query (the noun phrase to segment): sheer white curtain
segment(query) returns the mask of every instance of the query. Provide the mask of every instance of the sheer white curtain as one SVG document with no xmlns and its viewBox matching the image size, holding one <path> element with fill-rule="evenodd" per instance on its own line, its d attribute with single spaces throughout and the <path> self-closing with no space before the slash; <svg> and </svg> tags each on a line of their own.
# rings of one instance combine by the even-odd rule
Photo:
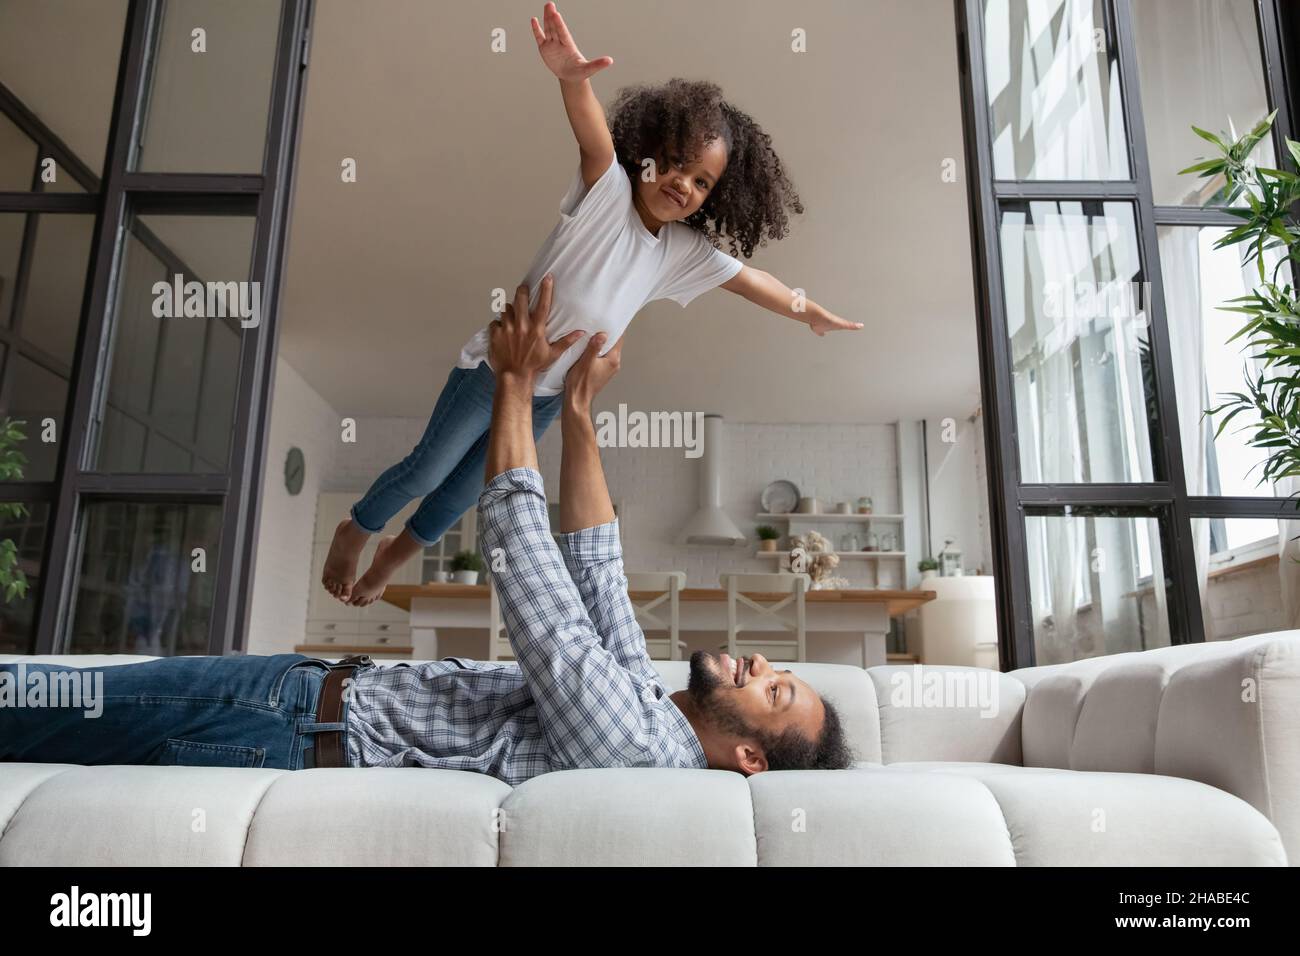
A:
<svg viewBox="0 0 1300 956">
<path fill-rule="evenodd" d="M 1057 482 L 1082 481 L 1082 454 L 1075 384 L 1074 349 L 1080 320 L 1065 306 L 1063 284 L 1076 275 L 1091 278 L 1074 260 L 1088 261 L 1078 248 L 1088 249 L 1086 218 L 1074 214 L 1062 215 L 1054 203 L 1032 203 L 1033 229 L 1018 228 L 1011 235 L 1019 242 L 1018 259 L 1030 301 L 1017 303 L 1026 326 L 1013 338 L 1013 358 L 1024 379 L 1016 394 L 1022 438 L 1023 480 Z M 1082 520 L 1056 517 L 1029 519 L 1031 572 L 1035 575 L 1033 601 L 1039 662 L 1052 663 L 1074 660 L 1077 655 L 1079 586 L 1084 547 Z M 1043 305 L 1053 293 L 1062 293 L 1055 301 L 1062 308 L 1048 309 Z"/>
<path fill-rule="evenodd" d="M 1044 558 L 1048 580 L 1048 597 L 1051 616 L 1050 644 L 1044 663 L 1074 660 L 1079 637 L 1078 606 L 1082 597 L 1079 586 L 1084 547 L 1082 519 L 1073 517 L 1044 519 L 1046 541 Z M 1066 336 L 1064 345 L 1044 357 L 1039 369 L 1043 401 L 1042 428 L 1040 432 L 1042 471 L 1050 475 L 1073 475 L 1078 467 L 1079 452 L 1078 415 L 1075 398 L 1071 337 Z"/>
<path fill-rule="evenodd" d="M 1025 480 L 1054 482 L 1150 480 L 1141 367 L 1136 348 L 1138 332 L 1124 298 L 1115 294 L 1139 268 L 1132 221 L 1117 215 L 1091 216 L 1077 204 L 1034 203 L 1032 241 L 1025 243 L 1026 268 L 1039 305 L 1063 285 L 1062 310 L 1042 308 L 1030 312 L 1032 338 L 1033 350 L 1021 357 L 1020 368 L 1033 368 L 1031 461 L 1025 463 Z M 1136 599 L 1135 534 L 1145 534 L 1144 522 L 1128 519 L 1101 519 L 1065 516 L 1039 519 L 1035 558 L 1039 575 L 1039 660 L 1048 663 L 1137 648 L 1142 638 Z M 1091 303 L 1069 309 L 1070 297 L 1077 288 L 1097 293 Z M 1089 597 L 1088 624 L 1080 619 L 1079 604 Z"/>
</svg>

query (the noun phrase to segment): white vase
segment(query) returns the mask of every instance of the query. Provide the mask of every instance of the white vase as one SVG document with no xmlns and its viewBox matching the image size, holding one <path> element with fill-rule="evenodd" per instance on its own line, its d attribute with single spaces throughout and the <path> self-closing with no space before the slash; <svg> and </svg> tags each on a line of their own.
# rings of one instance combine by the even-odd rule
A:
<svg viewBox="0 0 1300 956">
<path fill-rule="evenodd" d="M 456 583 L 461 584 L 474 585 L 478 583 L 479 572 L 474 570 L 460 570 L 453 573 L 453 578 Z"/>
<path fill-rule="evenodd" d="M 927 582 L 937 577 L 937 571 L 930 569 L 921 572 L 921 582 Z"/>
</svg>

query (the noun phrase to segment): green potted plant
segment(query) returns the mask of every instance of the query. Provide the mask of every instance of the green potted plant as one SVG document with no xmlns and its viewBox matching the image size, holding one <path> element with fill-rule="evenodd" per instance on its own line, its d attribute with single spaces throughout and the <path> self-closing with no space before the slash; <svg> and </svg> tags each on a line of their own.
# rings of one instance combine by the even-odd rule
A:
<svg viewBox="0 0 1300 956">
<path fill-rule="evenodd" d="M 470 550 L 463 550 L 455 554 L 450 563 L 450 568 L 453 574 L 453 579 L 456 583 L 473 585 L 478 583 L 479 573 L 483 570 L 484 564 L 482 558 L 477 552 Z"/>
<path fill-rule="evenodd" d="M 0 420 L 0 481 L 18 481 L 24 477 L 23 467 L 27 462 L 26 456 L 15 448 L 27 437 L 20 427 L 26 422 L 6 417 Z M 15 542 L 10 539 L 0 540 L 0 591 L 6 604 L 27 594 L 28 582 L 24 573 L 18 565 L 19 558 Z M 0 520 L 18 520 L 28 515 L 28 509 L 20 502 L 0 502 Z"/>
<path fill-rule="evenodd" d="M 919 561 L 917 566 L 923 582 L 933 579 L 937 574 L 939 568 L 939 564 L 937 560 L 931 557 L 925 557 Z"/>
<path fill-rule="evenodd" d="M 760 550 L 764 552 L 775 552 L 780 533 L 775 527 L 768 525 L 761 525 L 756 527 L 756 533 L 760 541 Z"/>
<path fill-rule="evenodd" d="M 1259 484 L 1300 477 L 1300 308 L 1295 289 L 1287 282 L 1289 264 L 1300 263 L 1300 225 L 1292 212 L 1300 197 L 1300 176 L 1283 170 L 1258 166 L 1249 158 L 1255 147 L 1271 130 L 1276 110 L 1231 144 L 1201 128 L 1192 130 L 1219 149 L 1220 155 L 1197 163 L 1181 172 L 1206 178 L 1222 175 L 1226 183 L 1210 201 L 1243 222 L 1218 240 L 1215 247 L 1241 246 L 1243 265 L 1254 264 L 1258 280 L 1253 291 L 1220 307 L 1245 316 L 1245 322 L 1228 342 L 1241 338 L 1263 364 L 1256 375 L 1246 371 L 1245 391 L 1220 394 L 1229 400 L 1202 412 L 1205 416 L 1227 412 L 1219 421 L 1215 439 L 1238 414 L 1251 410 L 1258 418 L 1239 429 L 1254 431 L 1247 444 L 1264 452 L 1265 460 Z M 1300 143 L 1287 139 L 1286 147 L 1296 164 L 1300 166 Z M 1270 271 L 1266 262 L 1266 252 L 1277 256 L 1277 264 Z M 1244 196 L 1246 208 L 1230 205 Z"/>
</svg>

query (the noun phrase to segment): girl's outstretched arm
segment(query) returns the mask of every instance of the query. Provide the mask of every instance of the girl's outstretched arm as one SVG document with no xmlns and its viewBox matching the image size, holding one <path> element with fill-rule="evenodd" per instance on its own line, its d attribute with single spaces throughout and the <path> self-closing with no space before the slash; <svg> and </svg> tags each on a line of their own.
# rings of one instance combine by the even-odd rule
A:
<svg viewBox="0 0 1300 956">
<path fill-rule="evenodd" d="M 742 266 L 741 271 L 725 283 L 721 287 L 782 316 L 807 324 L 813 332 L 820 336 L 831 330 L 855 330 L 863 328 L 863 323 L 846 320 L 830 312 L 811 300 L 800 296 L 771 274 L 748 266 Z"/>
<path fill-rule="evenodd" d="M 584 184 L 589 187 L 608 169 L 614 158 L 614 147 L 603 110 L 589 82 L 589 77 L 614 63 L 609 56 L 588 60 L 581 54 L 553 2 L 547 2 L 544 9 L 544 29 L 535 17 L 531 21 L 532 30 L 544 63 L 559 79 L 565 109 L 579 147 Z"/>
</svg>

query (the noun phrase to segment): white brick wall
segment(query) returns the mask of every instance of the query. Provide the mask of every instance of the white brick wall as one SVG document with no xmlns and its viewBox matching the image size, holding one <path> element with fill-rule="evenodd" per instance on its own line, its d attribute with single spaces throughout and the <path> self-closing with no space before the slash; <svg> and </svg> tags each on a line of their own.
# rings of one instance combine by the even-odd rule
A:
<svg viewBox="0 0 1300 956">
<path fill-rule="evenodd" d="M 277 363 L 258 537 L 247 652 L 254 654 L 288 653 L 304 639 L 310 578 L 317 499 L 325 480 L 333 473 L 339 440 L 339 416 L 282 357 Z M 288 495 L 283 479 L 284 462 L 290 446 L 303 449 L 306 475 L 301 493 L 295 496 Z"/>
<path fill-rule="evenodd" d="M 781 477 L 794 482 L 803 494 L 830 503 L 871 495 L 877 512 L 898 511 L 897 453 L 892 425 L 761 424 L 728 422 L 724 425 L 723 508 L 750 541 L 741 548 L 680 547 L 673 542 L 681 526 L 698 507 L 700 459 L 687 459 L 681 449 L 602 449 L 602 459 L 612 497 L 619 508 L 626 567 L 638 570 L 685 570 L 689 587 L 717 587 L 724 572 L 770 572 L 778 569 L 775 559 L 754 557 L 758 545 L 755 533 L 762 489 L 770 482 Z M 538 449 L 541 468 L 550 496 L 557 496 L 561 445 L 558 439 Z M 834 573 L 863 584 L 868 580 L 867 561 L 843 560 Z M 835 525 L 837 535 L 851 529 Z"/>
<path fill-rule="evenodd" d="M 1207 581 L 1208 619 L 1204 622 L 1207 641 L 1230 640 L 1234 638 L 1290 628 L 1286 616 L 1278 564 L 1270 562 L 1212 576 Z M 1148 590 L 1142 596 L 1142 613 L 1145 620 L 1155 622 L 1160 620 L 1154 594 Z M 1093 614 L 1080 613 L 1079 620 L 1081 629 L 1096 630 Z M 1092 653 L 1100 653 L 1103 641 L 1094 636 Z M 1137 649 L 1136 635 L 1132 635 L 1132 649 Z M 1153 632 L 1162 630 L 1163 625 L 1153 626 Z"/>
<path fill-rule="evenodd" d="M 1206 622 L 1207 640 L 1223 640 L 1286 628 L 1278 566 L 1272 562 L 1238 572 L 1221 574 L 1209 579 L 1208 592 L 1211 620 Z"/>
</svg>

